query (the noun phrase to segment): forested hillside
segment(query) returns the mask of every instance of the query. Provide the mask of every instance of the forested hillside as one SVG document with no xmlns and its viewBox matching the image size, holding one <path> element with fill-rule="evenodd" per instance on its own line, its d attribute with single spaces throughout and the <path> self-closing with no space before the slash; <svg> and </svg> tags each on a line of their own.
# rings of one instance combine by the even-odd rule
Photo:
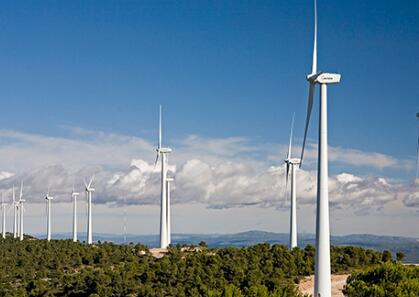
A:
<svg viewBox="0 0 419 297">
<path fill-rule="evenodd" d="M 384 263 L 384 264 L 368 269 L 365 271 L 355 273 L 349 277 L 344 292 L 349 297 L 365 297 L 369 296 L 380 297 L 385 297 L 389 296 L 396 297 L 415 297 L 419 296 L 419 266 L 406 266 L 395 263 Z"/>
<path fill-rule="evenodd" d="M 314 248 L 310 245 L 303 249 L 295 249 L 291 251 L 281 245 L 260 244 L 244 248 L 231 248 L 209 249 L 204 244 L 195 252 L 182 252 L 180 246 L 171 247 L 167 256 L 159 259 L 153 257 L 145 246 L 140 244 L 118 245 L 110 243 L 101 243 L 90 246 L 66 240 L 51 241 L 27 239 L 21 242 L 10 238 L 0 241 L 0 296 L 119 296 L 286 296 L 299 296 L 294 286 L 302 277 L 313 274 Z M 389 260 L 387 256 L 375 251 L 349 247 L 342 248 L 332 247 L 332 272 L 345 272 L 379 263 L 383 260 Z"/>
</svg>

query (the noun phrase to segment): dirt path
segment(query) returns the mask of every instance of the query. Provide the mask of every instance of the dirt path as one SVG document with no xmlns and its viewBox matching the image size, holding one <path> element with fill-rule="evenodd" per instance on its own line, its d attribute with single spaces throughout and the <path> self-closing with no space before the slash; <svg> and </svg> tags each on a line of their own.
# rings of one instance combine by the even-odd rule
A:
<svg viewBox="0 0 419 297">
<path fill-rule="evenodd" d="M 345 274 L 346 275 L 332 275 L 332 297 L 344 297 L 342 290 L 344 286 L 349 275 Z M 313 275 L 302 280 L 298 286 L 299 287 L 299 291 L 304 294 L 309 294 L 313 295 L 314 285 L 314 280 Z"/>
</svg>

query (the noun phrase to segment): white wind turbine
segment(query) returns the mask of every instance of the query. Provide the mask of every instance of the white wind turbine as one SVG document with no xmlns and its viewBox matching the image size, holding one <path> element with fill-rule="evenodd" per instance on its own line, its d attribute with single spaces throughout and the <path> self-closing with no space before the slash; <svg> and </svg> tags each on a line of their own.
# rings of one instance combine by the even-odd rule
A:
<svg viewBox="0 0 419 297">
<path fill-rule="evenodd" d="M 77 242 L 77 199 L 79 195 L 79 193 L 74 191 L 74 185 L 72 191 L 71 196 L 73 200 L 73 242 Z"/>
<path fill-rule="evenodd" d="M 314 93 L 316 84 L 320 84 L 320 105 L 319 128 L 318 159 L 317 196 L 316 229 L 316 244 L 315 267 L 315 273 L 314 296 L 331 297 L 330 237 L 329 214 L 328 181 L 328 147 L 327 134 L 328 130 L 327 125 L 327 84 L 340 83 L 341 74 L 317 72 L 317 5 L 316 0 L 314 0 L 314 40 L 313 55 L 312 72 L 307 77 L 310 87 L 303 145 L 301 156 L 301 163 L 303 159 L 307 133 L 313 102 Z"/>
<path fill-rule="evenodd" d="M 13 238 L 17 238 L 18 234 L 18 219 L 19 203 L 16 199 L 15 190 L 15 188 L 13 184 L 12 193 L 12 203 L 14 220 L 13 223 Z"/>
<path fill-rule="evenodd" d="M 417 151 L 416 168 L 416 177 L 415 182 L 418 178 L 419 170 L 419 128 L 418 129 L 418 134 L 417 147 Z M 416 118 L 419 119 L 419 112 L 417 113 L 416 114 Z M 419 127 L 419 125 L 417 126 Z"/>
<path fill-rule="evenodd" d="M 22 180 L 21 184 L 19 200 L 18 202 L 19 202 L 20 217 L 19 232 L 19 237 L 20 241 L 22 241 L 24 236 L 24 230 L 23 226 L 24 220 L 24 202 L 27 201 L 23 199 L 23 182 Z"/>
<path fill-rule="evenodd" d="M 168 207 L 170 208 L 167 203 L 167 183 L 166 185 L 167 179 L 167 154 L 171 153 L 173 149 L 162 147 L 162 108 L 160 104 L 159 117 L 159 127 L 158 146 L 156 150 L 157 154 L 155 165 L 156 166 L 159 159 L 161 159 L 161 201 L 160 224 L 160 248 L 165 248 L 169 245 L 168 224 Z"/>
<path fill-rule="evenodd" d="M 47 241 L 50 241 L 51 239 L 51 202 L 53 199 L 53 197 L 49 195 L 49 188 L 45 198 L 46 200 L 46 206 L 47 214 L 46 212 L 47 218 Z"/>
<path fill-rule="evenodd" d="M 1 205 L 2 211 L 2 238 L 5 239 L 6 237 L 6 203 L 4 201 L 4 192 L 2 192 L 2 201 Z"/>
<path fill-rule="evenodd" d="M 290 135 L 289 145 L 288 149 L 287 158 L 284 160 L 286 164 L 286 183 L 285 190 L 287 194 L 288 181 L 290 172 L 291 170 L 291 193 L 290 226 L 290 249 L 297 247 L 297 224 L 296 201 L 296 172 L 297 168 L 300 163 L 300 159 L 291 157 L 292 149 L 293 128 L 294 124 L 294 119 L 295 115 L 294 113 L 292 120 Z"/>
<path fill-rule="evenodd" d="M 171 206 L 170 208 L 171 202 L 171 196 L 170 198 L 171 192 L 171 184 L 174 180 L 174 178 L 168 177 L 166 179 L 167 198 L 166 202 L 167 206 L 166 205 L 167 211 L 167 242 L 170 246 L 171 242 Z"/>
<path fill-rule="evenodd" d="M 92 244 L 92 197 L 92 192 L 96 191 L 95 190 L 92 186 L 92 182 L 93 182 L 95 176 L 93 175 L 91 178 L 89 183 L 84 182 L 85 186 L 85 190 L 87 199 L 88 207 L 87 227 L 87 244 Z"/>
</svg>

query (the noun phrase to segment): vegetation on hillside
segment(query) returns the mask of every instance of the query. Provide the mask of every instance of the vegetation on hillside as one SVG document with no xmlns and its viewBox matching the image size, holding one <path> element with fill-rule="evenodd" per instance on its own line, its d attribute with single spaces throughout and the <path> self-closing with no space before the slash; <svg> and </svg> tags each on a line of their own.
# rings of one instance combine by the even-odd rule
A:
<svg viewBox="0 0 419 297">
<path fill-rule="evenodd" d="M 396 297 L 415 297 L 419 296 L 419 266 L 406 266 L 399 263 L 387 262 L 380 265 L 370 268 L 365 271 L 355 273 L 350 276 L 345 287 L 344 292 L 348 297 L 365 297 L 369 296 L 380 297 L 385 297 L 389 296 Z"/>
<path fill-rule="evenodd" d="M 210 249 L 203 244 L 197 251 L 191 252 L 181 251 L 181 246 L 171 247 L 167 256 L 159 259 L 153 257 L 145 246 L 138 244 L 118 245 L 110 243 L 102 243 L 89 246 L 81 243 L 74 243 L 68 240 L 51 241 L 27 239 L 21 242 L 10 237 L 5 240 L 0 240 L 0 296 L 119 296 L 206 296 L 210 297 L 245 296 L 263 297 L 268 296 L 299 296 L 294 285 L 303 277 L 313 274 L 315 249 L 310 245 L 302 249 L 289 250 L 281 245 L 260 244 L 244 248 L 232 248 Z M 380 263 L 383 257 L 383 253 L 352 247 L 332 247 L 332 272 L 344 272 Z"/>
</svg>

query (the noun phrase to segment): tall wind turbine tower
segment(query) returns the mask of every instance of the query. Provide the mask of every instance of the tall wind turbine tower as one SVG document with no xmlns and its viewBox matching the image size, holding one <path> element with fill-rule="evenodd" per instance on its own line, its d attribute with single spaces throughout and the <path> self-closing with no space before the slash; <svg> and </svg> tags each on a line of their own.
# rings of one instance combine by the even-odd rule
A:
<svg viewBox="0 0 419 297">
<path fill-rule="evenodd" d="M 159 117 L 159 127 L 158 146 L 156 150 L 157 154 L 155 165 L 156 166 L 159 159 L 161 160 L 161 201 L 160 224 L 160 248 L 166 248 L 169 244 L 168 239 L 168 235 L 167 224 L 168 220 L 167 213 L 168 215 L 167 194 L 167 183 L 166 185 L 167 179 L 167 154 L 171 153 L 173 149 L 162 147 L 162 108 L 160 104 Z"/>
<path fill-rule="evenodd" d="M 24 236 L 24 230 L 23 226 L 24 220 L 24 202 L 27 201 L 23 199 L 23 182 L 22 180 L 21 184 L 19 200 L 20 219 L 19 230 L 19 237 L 20 241 L 22 241 Z"/>
<path fill-rule="evenodd" d="M 314 93 L 316 84 L 320 85 L 319 139 L 318 148 L 318 166 L 317 189 L 316 233 L 315 277 L 314 292 L 314 296 L 319 297 L 331 297 L 331 291 L 330 235 L 329 216 L 328 179 L 328 144 L 327 135 L 328 131 L 327 124 L 327 88 L 328 84 L 335 84 L 340 82 L 341 74 L 320 72 L 317 71 L 317 5 L 316 0 L 314 0 L 314 40 L 312 70 L 307 79 L 310 85 L 307 113 L 305 128 L 304 138 L 301 156 L 301 163 L 303 159 L 308 127 L 313 104 Z"/>
<path fill-rule="evenodd" d="M 73 200 L 73 242 L 77 242 L 77 199 L 79 195 L 79 193 L 74 191 L 74 185 L 72 191 L 71 196 Z"/>
<path fill-rule="evenodd" d="M 4 201 L 4 192 L 2 192 L 2 201 L 1 205 L 2 211 L 2 238 L 5 239 L 6 237 L 6 203 Z"/>
<path fill-rule="evenodd" d="M 171 196 L 170 198 L 171 192 L 171 184 L 174 180 L 173 178 L 169 177 L 167 177 L 166 180 L 167 198 L 166 202 L 167 204 L 167 242 L 170 246 L 171 242 L 171 206 L 170 208 L 171 202 Z"/>
<path fill-rule="evenodd" d="M 416 176 L 415 183 L 418 178 L 419 174 L 419 122 L 418 125 L 418 132 L 417 147 L 417 151 L 416 168 Z M 417 113 L 416 114 L 416 118 L 419 119 L 419 112 Z"/>
<path fill-rule="evenodd" d="M 13 184 L 12 193 L 12 203 L 14 219 L 13 224 L 13 238 L 17 238 L 18 232 L 18 213 L 19 207 L 18 209 L 19 203 L 20 202 L 16 201 L 15 188 Z"/>
<path fill-rule="evenodd" d="M 46 200 L 47 218 L 47 241 L 50 241 L 51 239 L 51 202 L 53 199 L 53 197 L 49 195 L 49 188 L 45 198 Z"/>
<path fill-rule="evenodd" d="M 89 183 L 87 184 L 85 181 L 85 188 L 88 206 L 88 210 L 87 227 L 87 242 L 88 244 L 92 244 L 92 192 L 96 191 L 95 190 L 92 186 L 92 183 L 94 179 L 94 174 L 91 178 Z"/>
<path fill-rule="evenodd" d="M 293 115 L 291 127 L 289 144 L 287 158 L 285 159 L 286 169 L 286 184 L 285 191 L 287 192 L 288 181 L 290 172 L 291 170 L 291 193 L 290 226 L 290 249 L 297 247 L 297 225 L 296 202 L 296 172 L 297 168 L 300 163 L 300 159 L 291 157 L 292 151 L 292 143 L 293 133 L 294 119 L 295 115 Z"/>
</svg>

